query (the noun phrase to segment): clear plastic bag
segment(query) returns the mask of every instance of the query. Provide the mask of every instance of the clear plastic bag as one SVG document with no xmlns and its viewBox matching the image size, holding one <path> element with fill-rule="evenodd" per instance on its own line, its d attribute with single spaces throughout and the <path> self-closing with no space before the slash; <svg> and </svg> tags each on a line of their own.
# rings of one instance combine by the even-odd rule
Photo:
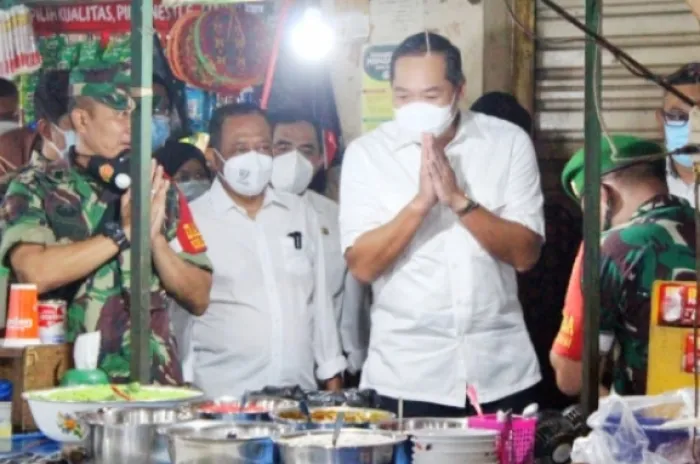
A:
<svg viewBox="0 0 700 464">
<path fill-rule="evenodd" d="M 592 431 L 588 436 L 575 441 L 571 457 L 573 463 L 590 464 L 676 464 L 693 463 L 691 431 L 686 429 L 678 430 L 659 430 L 660 425 L 670 420 L 693 417 L 693 399 L 692 390 L 679 390 L 674 392 L 653 396 L 622 397 L 614 394 L 601 400 L 598 411 L 591 415 L 587 422 Z"/>
</svg>

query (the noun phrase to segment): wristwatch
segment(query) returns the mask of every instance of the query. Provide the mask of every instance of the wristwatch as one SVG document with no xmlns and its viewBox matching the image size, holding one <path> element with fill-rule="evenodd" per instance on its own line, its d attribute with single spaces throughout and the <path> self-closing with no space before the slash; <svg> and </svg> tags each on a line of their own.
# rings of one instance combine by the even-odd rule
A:
<svg viewBox="0 0 700 464">
<path fill-rule="evenodd" d="M 480 207 L 480 204 L 465 195 L 464 200 L 463 206 L 455 210 L 454 211 L 456 215 L 460 218 L 468 214 L 474 210 Z"/>
<path fill-rule="evenodd" d="M 102 235 L 112 240 L 118 247 L 120 251 L 124 251 L 130 247 L 130 243 L 121 225 L 114 221 L 109 221 L 104 224 Z"/>
</svg>

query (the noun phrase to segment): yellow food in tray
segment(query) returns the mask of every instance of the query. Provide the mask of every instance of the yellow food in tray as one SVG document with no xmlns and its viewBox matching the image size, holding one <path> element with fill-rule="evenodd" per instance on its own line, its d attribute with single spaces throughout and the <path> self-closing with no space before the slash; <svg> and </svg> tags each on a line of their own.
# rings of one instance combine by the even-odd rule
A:
<svg viewBox="0 0 700 464">
<path fill-rule="evenodd" d="M 319 408 L 317 409 L 311 409 L 310 413 L 312 422 L 319 423 L 335 422 L 338 412 L 344 412 L 344 422 L 350 424 L 358 424 L 375 423 L 392 418 L 392 414 L 388 412 L 379 410 L 343 408 L 336 409 L 332 408 Z M 284 420 L 301 421 L 306 421 L 306 417 L 300 410 L 287 410 L 279 412 L 279 417 Z"/>
</svg>

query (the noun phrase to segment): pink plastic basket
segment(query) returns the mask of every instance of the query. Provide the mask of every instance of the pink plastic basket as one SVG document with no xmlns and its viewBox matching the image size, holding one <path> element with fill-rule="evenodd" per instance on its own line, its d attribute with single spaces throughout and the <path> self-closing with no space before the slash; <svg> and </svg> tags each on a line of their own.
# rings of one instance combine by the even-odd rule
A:
<svg viewBox="0 0 700 464">
<path fill-rule="evenodd" d="M 502 422 L 498 420 L 496 414 L 468 418 L 469 427 L 480 429 L 495 430 L 500 432 L 500 437 L 497 446 L 500 464 L 534 464 L 534 453 L 537 419 L 533 418 L 513 417 L 511 421 Z"/>
</svg>

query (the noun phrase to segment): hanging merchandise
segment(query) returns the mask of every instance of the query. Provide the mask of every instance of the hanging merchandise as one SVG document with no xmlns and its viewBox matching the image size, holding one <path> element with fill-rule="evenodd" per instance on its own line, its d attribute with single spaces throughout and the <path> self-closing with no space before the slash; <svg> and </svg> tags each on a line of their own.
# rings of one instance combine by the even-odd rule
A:
<svg viewBox="0 0 700 464">
<path fill-rule="evenodd" d="M 175 76 L 192 86 L 220 93 L 237 95 L 240 90 L 262 82 L 269 53 L 269 27 L 258 7 L 237 6 L 233 7 L 212 9 L 204 13 L 191 12 L 182 16 L 173 27 L 168 37 L 167 56 Z"/>
<path fill-rule="evenodd" d="M 212 104 L 213 96 L 201 89 L 187 86 L 185 90 L 185 94 L 187 105 L 187 114 L 191 129 L 196 132 L 206 131 L 208 122 L 211 116 L 212 110 Z"/>
<path fill-rule="evenodd" d="M 41 68 L 41 56 L 38 49 L 32 25 L 31 11 L 26 7 L 21 5 L 5 10 L 0 10 L 0 77 L 11 79 L 19 75 L 33 72 Z"/>
</svg>

